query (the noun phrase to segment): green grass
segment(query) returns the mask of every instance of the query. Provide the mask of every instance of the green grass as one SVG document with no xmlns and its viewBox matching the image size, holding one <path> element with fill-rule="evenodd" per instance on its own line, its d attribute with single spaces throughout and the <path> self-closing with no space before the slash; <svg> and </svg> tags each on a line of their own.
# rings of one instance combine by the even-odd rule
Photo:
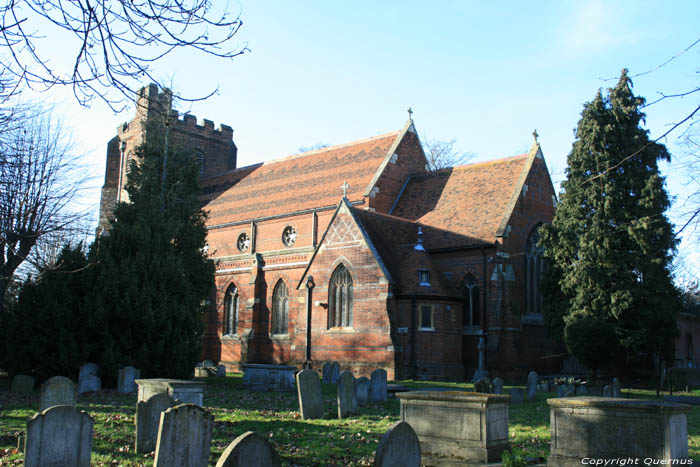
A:
<svg viewBox="0 0 700 467">
<path fill-rule="evenodd" d="M 324 419 L 304 421 L 299 418 L 296 393 L 257 393 L 243 389 L 241 374 L 236 374 L 223 378 L 208 378 L 205 399 L 206 408 L 214 414 L 210 465 L 214 465 L 225 448 L 233 439 L 247 431 L 255 431 L 272 442 L 286 465 L 370 465 L 379 440 L 389 427 L 399 419 L 399 401 L 395 399 L 382 403 L 372 403 L 360 409 L 358 415 L 345 419 L 337 419 L 335 385 L 323 385 L 325 415 Z M 81 396 L 78 408 L 87 412 L 95 419 L 92 463 L 96 466 L 152 466 L 153 454 L 137 454 L 133 450 L 136 395 L 119 395 L 113 391 Z M 537 400 L 511 406 L 509 412 L 509 430 L 512 449 L 515 454 L 521 454 L 532 461 L 544 462 L 549 452 L 549 410 L 546 403 L 547 398 L 555 397 L 555 393 L 537 393 Z M 0 465 L 21 465 L 22 453 L 16 451 L 16 436 L 25 434 L 27 418 L 38 410 L 38 393 L 23 395 L 0 391 Z M 700 460 L 700 407 L 693 407 L 688 417 L 689 446 L 692 459 Z M 471 390 L 472 384 L 402 381 L 397 383 L 417 389 L 434 386 Z M 654 391 L 632 390 L 629 397 L 642 398 L 655 398 Z M 700 395 L 700 391 L 695 391 L 693 395 Z"/>
</svg>

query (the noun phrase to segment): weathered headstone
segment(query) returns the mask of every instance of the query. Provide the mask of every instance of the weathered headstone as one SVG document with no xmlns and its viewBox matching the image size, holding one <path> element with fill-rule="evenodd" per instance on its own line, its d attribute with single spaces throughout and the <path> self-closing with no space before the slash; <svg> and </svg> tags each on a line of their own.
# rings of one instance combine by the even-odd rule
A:
<svg viewBox="0 0 700 467">
<path fill-rule="evenodd" d="M 136 379 L 140 378 L 140 370 L 135 368 L 132 366 L 127 366 L 118 371 L 118 393 L 131 393 L 137 391 L 137 386 L 135 382 Z"/>
<path fill-rule="evenodd" d="M 77 400 L 77 396 L 75 384 L 68 378 L 61 376 L 54 376 L 43 383 L 41 387 L 40 400 L 40 412 L 50 407 L 58 405 L 67 405 L 74 406 Z"/>
<path fill-rule="evenodd" d="M 199 378 L 205 378 L 209 377 L 209 372 L 207 368 L 205 367 L 196 367 L 194 370 L 194 377 Z"/>
<path fill-rule="evenodd" d="M 371 382 L 367 377 L 362 377 L 357 380 L 357 384 L 356 393 L 358 404 L 360 406 L 365 406 L 367 403 L 369 398 L 369 394 Z"/>
<path fill-rule="evenodd" d="M 524 390 L 521 388 L 511 388 L 509 392 L 511 397 L 511 404 L 518 404 L 523 402 L 524 400 Z"/>
<path fill-rule="evenodd" d="M 485 354 L 486 346 L 485 341 L 483 337 L 481 337 L 478 344 L 477 348 L 478 352 L 478 368 L 475 372 L 472 378 L 472 381 L 478 381 L 480 378 L 489 376 L 487 371 L 486 371 L 484 363 L 485 361 Z"/>
<path fill-rule="evenodd" d="M 10 388 L 11 392 L 28 393 L 32 392 L 35 384 L 35 379 L 33 376 L 25 375 L 15 375 L 12 380 Z"/>
<path fill-rule="evenodd" d="M 77 410 L 74 406 L 60 405 L 51 407 L 41 412 L 36 414 L 27 421 L 27 433 L 24 462 L 24 467 L 66 466 L 77 467 L 89 467 L 91 458 L 93 420 L 86 412 Z"/>
<path fill-rule="evenodd" d="M 324 385 L 325 384 L 331 384 L 332 374 L 331 363 L 326 361 L 323 365 L 322 376 Z"/>
<path fill-rule="evenodd" d="M 281 466 L 280 460 L 275 450 L 266 439 L 254 432 L 250 431 L 241 435 L 232 441 L 222 454 L 215 467 L 241 467 L 254 466 L 277 467 Z"/>
<path fill-rule="evenodd" d="M 587 387 L 582 385 L 583 386 L 578 386 L 575 390 L 575 395 L 578 396 L 586 396 L 588 395 L 588 391 Z"/>
<path fill-rule="evenodd" d="M 319 378 L 316 372 L 310 369 L 305 369 L 296 374 L 296 379 L 300 413 L 303 420 L 323 417 L 323 401 L 321 385 Z"/>
<path fill-rule="evenodd" d="M 135 418 L 136 432 L 135 450 L 139 453 L 147 453 L 155 450 L 157 439 L 161 413 L 170 408 L 175 406 L 176 402 L 171 396 L 166 393 L 161 393 L 152 396 L 146 401 L 137 402 L 136 414 Z"/>
<path fill-rule="evenodd" d="M 347 415 L 353 413 L 353 398 L 355 397 L 354 386 L 354 378 L 351 372 L 346 370 L 341 373 L 338 379 L 337 386 L 337 393 L 338 415 L 339 418 L 343 418 Z"/>
<path fill-rule="evenodd" d="M 491 392 L 491 382 L 489 378 L 483 377 L 482 377 L 474 383 L 474 391 L 479 393 L 483 393 L 487 394 Z"/>
<path fill-rule="evenodd" d="M 527 396 L 528 400 L 534 400 L 536 397 L 538 376 L 536 372 L 532 371 L 528 374 L 527 383 Z"/>
<path fill-rule="evenodd" d="M 154 467 L 169 467 L 176 466 L 207 467 L 210 453 L 211 435 L 213 423 L 213 416 L 209 412 L 194 404 L 181 404 L 166 410 L 161 415 L 154 463 Z"/>
<path fill-rule="evenodd" d="M 337 361 L 333 361 L 332 363 L 331 361 L 331 371 L 330 375 L 331 379 L 331 384 L 337 384 L 338 379 L 340 374 L 340 367 L 338 362 Z"/>
<path fill-rule="evenodd" d="M 616 398 L 620 398 L 621 396 L 621 385 L 619 379 L 615 377 L 612 382 L 612 397 Z"/>
<path fill-rule="evenodd" d="M 502 394 L 503 392 L 503 387 L 504 381 L 500 378 L 494 378 L 493 383 L 492 381 L 493 387 L 493 393 L 496 394 Z"/>
<path fill-rule="evenodd" d="M 210 360 L 204 360 L 202 363 L 202 367 L 208 368 L 210 367 L 214 367 L 216 366 L 214 362 Z"/>
<path fill-rule="evenodd" d="M 99 376 L 99 366 L 94 363 L 85 363 L 80 367 L 79 374 L 79 381 L 85 377 L 90 376 Z"/>
<path fill-rule="evenodd" d="M 603 388 L 603 397 L 612 397 L 612 389 L 609 385 L 605 385 Z"/>
<path fill-rule="evenodd" d="M 101 380 L 98 376 L 94 375 L 87 375 L 80 379 L 78 386 L 78 395 L 85 393 L 90 392 L 97 392 L 101 391 Z"/>
<path fill-rule="evenodd" d="M 421 455 L 420 444 L 417 436 L 411 425 L 404 421 L 398 421 L 382 436 L 375 454 L 374 467 L 420 467 L 421 463 Z"/>
<path fill-rule="evenodd" d="M 225 377 L 226 375 L 226 366 L 222 364 L 221 364 L 217 366 L 216 375 L 216 376 L 221 377 Z"/>
<path fill-rule="evenodd" d="M 387 401 L 387 375 L 386 370 L 382 369 L 376 369 L 371 373 L 370 394 L 370 400 L 375 401 Z"/>
</svg>

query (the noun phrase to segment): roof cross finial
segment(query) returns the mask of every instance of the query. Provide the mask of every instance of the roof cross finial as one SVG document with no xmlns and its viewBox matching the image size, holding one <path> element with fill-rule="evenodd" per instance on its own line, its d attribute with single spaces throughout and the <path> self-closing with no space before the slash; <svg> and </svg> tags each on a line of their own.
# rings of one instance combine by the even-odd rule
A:
<svg viewBox="0 0 700 467">
<path fill-rule="evenodd" d="M 412 116 L 413 112 L 411 107 L 409 107 L 407 111 L 409 115 L 409 121 L 413 122 L 412 121 Z"/>
<path fill-rule="evenodd" d="M 341 188 L 343 191 L 343 198 L 346 199 L 347 199 L 347 191 L 350 187 L 346 180 L 341 187 Z"/>
<path fill-rule="evenodd" d="M 532 134 L 534 138 L 534 143 L 537 144 L 538 144 L 538 140 L 539 134 L 538 134 L 536 129 L 535 129 Z"/>
</svg>

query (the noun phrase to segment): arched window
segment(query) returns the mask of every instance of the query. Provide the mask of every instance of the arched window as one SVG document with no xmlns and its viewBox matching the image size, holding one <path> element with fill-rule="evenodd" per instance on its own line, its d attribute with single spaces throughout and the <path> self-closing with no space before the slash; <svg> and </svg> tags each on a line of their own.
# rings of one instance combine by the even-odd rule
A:
<svg viewBox="0 0 700 467">
<path fill-rule="evenodd" d="M 540 286 L 543 266 L 543 248 L 538 245 L 540 237 L 539 226 L 532 231 L 527 240 L 525 256 L 526 262 L 526 311 L 529 313 L 541 313 L 542 309 L 542 299 Z"/>
<path fill-rule="evenodd" d="M 289 295 L 287 287 L 284 282 L 280 279 L 274 289 L 272 300 L 272 313 L 271 334 L 288 334 L 288 309 Z"/>
<path fill-rule="evenodd" d="M 328 327 L 352 327 L 353 291 L 353 283 L 349 272 L 345 266 L 341 264 L 336 269 L 331 277 L 329 288 L 329 298 L 328 302 L 329 320 Z"/>
<path fill-rule="evenodd" d="M 465 279 L 464 284 L 464 301 L 463 322 L 463 326 L 475 326 L 480 324 L 480 293 L 478 283 L 474 276 L 470 274 L 468 274 Z"/>
<path fill-rule="evenodd" d="M 198 162 L 199 168 L 199 175 L 204 177 L 205 173 L 205 168 L 206 157 L 204 152 L 200 149 L 195 149 L 194 152 L 195 157 Z"/>
<path fill-rule="evenodd" d="M 224 324 L 223 335 L 233 335 L 237 334 L 239 301 L 239 295 L 237 289 L 233 283 L 227 289 L 224 300 Z"/>
</svg>

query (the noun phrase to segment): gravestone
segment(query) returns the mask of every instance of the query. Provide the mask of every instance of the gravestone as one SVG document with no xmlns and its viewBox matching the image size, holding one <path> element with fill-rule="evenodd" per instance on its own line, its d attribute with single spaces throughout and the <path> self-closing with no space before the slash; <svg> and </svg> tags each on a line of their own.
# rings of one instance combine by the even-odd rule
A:
<svg viewBox="0 0 700 467">
<path fill-rule="evenodd" d="M 621 396 L 621 385 L 619 379 L 615 377 L 612 382 L 612 397 L 616 398 L 620 398 Z"/>
<path fill-rule="evenodd" d="M 503 392 L 503 380 L 500 378 L 495 378 L 493 381 L 493 393 L 496 394 L 502 394 Z"/>
<path fill-rule="evenodd" d="M 487 394 L 491 392 L 491 383 L 489 379 L 485 377 L 482 377 L 474 383 L 474 392 Z"/>
<path fill-rule="evenodd" d="M 182 404 L 170 408 L 161 414 L 154 463 L 154 467 L 169 467 L 176 466 L 207 467 L 210 453 L 211 435 L 213 423 L 213 417 L 209 412 L 194 404 Z"/>
<path fill-rule="evenodd" d="M 319 378 L 315 371 L 308 369 L 300 371 L 296 376 L 296 379 L 300 413 L 303 420 L 323 417 L 323 401 L 321 385 Z"/>
<path fill-rule="evenodd" d="M 612 397 L 612 389 L 609 385 L 605 385 L 603 388 L 603 397 Z"/>
<path fill-rule="evenodd" d="M 131 393 L 137 391 L 137 386 L 135 382 L 136 379 L 140 378 L 140 370 L 135 368 L 132 366 L 127 366 L 118 371 L 118 393 Z"/>
<path fill-rule="evenodd" d="M 217 366 L 216 375 L 216 376 L 221 377 L 225 377 L 226 375 L 226 366 L 222 364 Z"/>
<path fill-rule="evenodd" d="M 216 366 L 213 361 L 209 360 L 204 360 L 202 363 L 202 367 L 208 368 L 210 367 L 214 367 Z"/>
<path fill-rule="evenodd" d="M 536 372 L 532 371 L 528 374 L 527 383 L 527 396 L 528 400 L 535 400 L 536 396 L 537 388 L 537 382 L 538 376 Z"/>
<path fill-rule="evenodd" d="M 588 390 L 586 386 L 578 386 L 575 390 L 575 395 L 578 396 L 587 396 L 588 394 Z"/>
<path fill-rule="evenodd" d="M 382 402 L 387 400 L 387 375 L 386 370 L 382 369 L 376 369 L 371 373 L 370 392 L 370 400 L 375 401 L 382 401 Z"/>
<path fill-rule="evenodd" d="M 209 372 L 207 368 L 203 367 L 196 367 L 194 370 L 194 377 L 197 378 L 206 378 L 209 376 Z"/>
<path fill-rule="evenodd" d="M 322 367 L 323 381 L 324 384 L 331 384 L 332 371 L 331 364 L 330 362 L 325 362 Z"/>
<path fill-rule="evenodd" d="M 86 412 L 77 410 L 74 406 L 60 405 L 51 407 L 41 412 L 36 414 L 27 421 L 27 434 L 25 448 L 24 467 L 66 466 L 77 467 L 90 467 L 93 425 L 93 420 Z"/>
<path fill-rule="evenodd" d="M 340 374 L 340 367 L 338 362 L 337 361 L 333 361 L 332 363 L 331 361 L 331 371 L 330 376 L 331 380 L 331 384 L 337 384 L 338 379 Z"/>
<path fill-rule="evenodd" d="M 15 375 L 12 380 L 10 388 L 11 392 L 28 393 L 32 393 L 35 383 L 35 379 L 33 376 L 23 375 Z"/>
<path fill-rule="evenodd" d="M 254 432 L 248 431 L 233 440 L 222 454 L 215 467 L 241 467 L 254 466 L 277 467 L 281 466 L 280 460 L 275 450 L 266 439 Z"/>
<path fill-rule="evenodd" d="M 362 377 L 357 380 L 357 384 L 356 393 L 358 404 L 360 406 L 364 406 L 368 403 L 370 387 L 371 381 L 366 377 Z"/>
<path fill-rule="evenodd" d="M 485 369 L 484 360 L 485 362 L 485 354 L 486 346 L 485 341 L 483 337 L 481 337 L 478 344 L 477 348 L 478 352 L 478 368 L 475 372 L 472 378 L 472 381 L 478 381 L 480 378 L 488 376 L 488 372 Z"/>
<path fill-rule="evenodd" d="M 40 412 L 50 407 L 58 405 L 65 405 L 74 406 L 77 401 L 77 397 L 75 384 L 68 378 L 61 376 L 54 376 L 43 383 L 41 387 L 40 400 Z"/>
<path fill-rule="evenodd" d="M 155 450 L 156 446 L 160 419 L 161 413 L 170 408 L 175 406 L 176 402 L 171 396 L 166 393 L 152 395 L 147 401 L 141 401 L 137 402 L 136 414 L 135 418 L 136 432 L 135 450 L 139 453 L 147 453 Z"/>
<path fill-rule="evenodd" d="M 511 404 L 516 404 L 523 403 L 524 399 L 524 390 L 521 388 L 511 388 L 509 392 L 509 393 L 511 397 Z"/>
<path fill-rule="evenodd" d="M 341 373 L 338 379 L 337 386 L 338 417 L 343 418 L 348 415 L 353 413 L 353 402 L 354 397 L 355 399 L 354 384 L 354 378 L 351 372 L 346 370 Z"/>
<path fill-rule="evenodd" d="M 90 376 L 99 376 L 99 366 L 94 363 L 85 363 L 80 367 L 79 374 L 79 381 L 85 377 Z"/>
<path fill-rule="evenodd" d="M 411 426 L 404 421 L 398 421 L 382 436 L 375 454 L 374 467 L 420 467 L 421 463 L 421 453 L 419 440 L 415 432 Z"/>
<path fill-rule="evenodd" d="M 78 386 L 78 395 L 85 393 L 90 392 L 99 392 L 101 389 L 101 380 L 98 376 L 94 375 L 87 375 L 80 379 Z"/>
</svg>

